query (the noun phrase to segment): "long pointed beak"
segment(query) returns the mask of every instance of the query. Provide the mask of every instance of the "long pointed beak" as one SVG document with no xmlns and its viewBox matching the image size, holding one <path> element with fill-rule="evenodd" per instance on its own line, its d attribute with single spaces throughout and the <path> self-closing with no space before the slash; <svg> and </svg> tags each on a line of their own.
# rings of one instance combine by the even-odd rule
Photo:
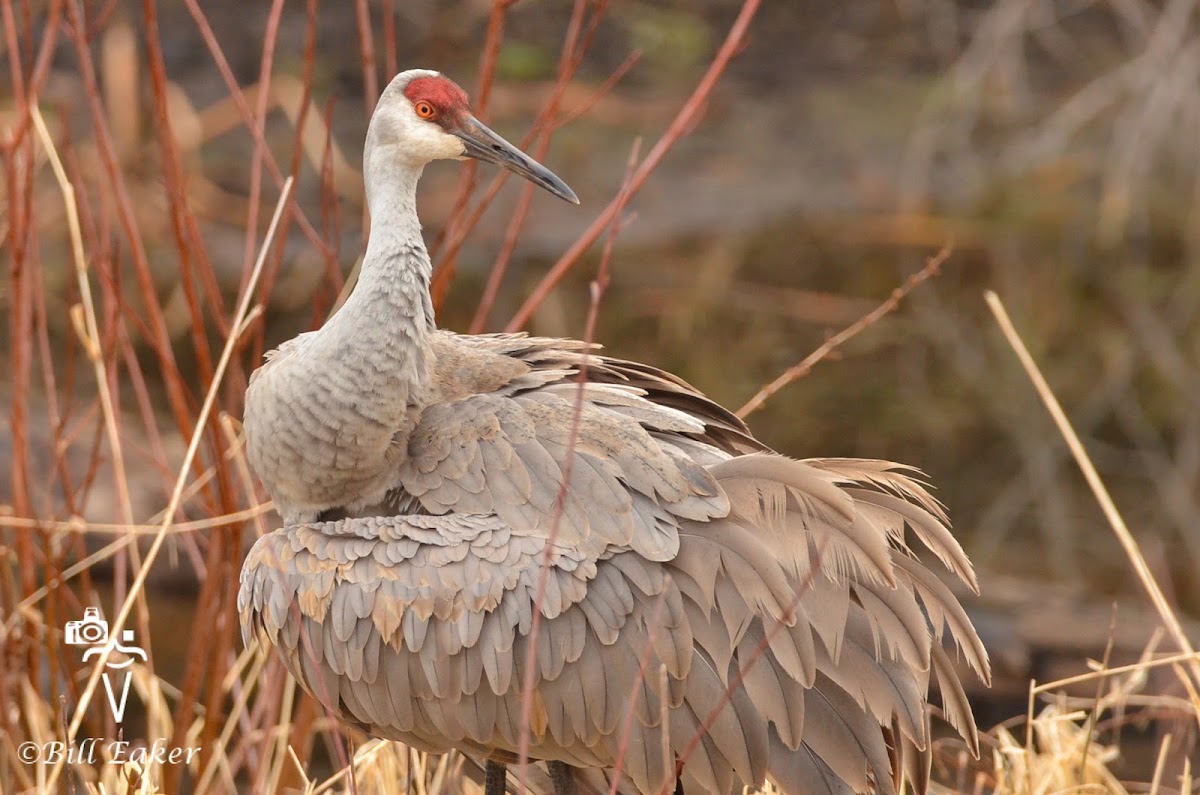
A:
<svg viewBox="0 0 1200 795">
<path fill-rule="evenodd" d="M 451 131 L 465 143 L 465 156 L 499 165 L 527 179 L 551 193 L 575 205 L 580 203 L 575 193 L 558 177 L 548 169 L 525 154 L 472 116 L 467 114 L 457 129 Z"/>
</svg>

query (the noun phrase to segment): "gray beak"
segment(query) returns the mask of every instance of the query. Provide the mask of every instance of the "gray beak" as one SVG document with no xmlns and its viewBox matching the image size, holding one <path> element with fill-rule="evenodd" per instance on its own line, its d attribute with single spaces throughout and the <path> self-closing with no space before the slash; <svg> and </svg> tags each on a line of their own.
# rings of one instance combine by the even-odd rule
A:
<svg viewBox="0 0 1200 795">
<path fill-rule="evenodd" d="M 555 195 L 576 205 L 580 203 L 575 193 L 558 177 L 548 169 L 525 154 L 472 116 L 467 114 L 457 129 L 450 131 L 464 142 L 466 156 L 499 165 L 525 178 Z"/>
</svg>

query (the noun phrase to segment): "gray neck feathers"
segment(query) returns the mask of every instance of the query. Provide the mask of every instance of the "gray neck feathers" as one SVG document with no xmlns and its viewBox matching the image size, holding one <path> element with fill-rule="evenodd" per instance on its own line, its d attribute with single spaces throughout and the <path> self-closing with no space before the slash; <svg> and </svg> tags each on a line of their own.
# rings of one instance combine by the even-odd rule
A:
<svg viewBox="0 0 1200 795">
<path fill-rule="evenodd" d="M 367 201 L 373 225 L 355 289 L 344 305 L 321 331 L 322 342 L 332 347 L 331 353 L 343 359 L 361 377 L 360 388 L 373 388 L 406 406 L 427 382 L 430 364 L 429 336 L 436 326 L 429 291 L 431 264 L 421 234 L 416 208 L 416 187 L 422 168 L 386 161 L 378 152 L 365 163 Z"/>
</svg>

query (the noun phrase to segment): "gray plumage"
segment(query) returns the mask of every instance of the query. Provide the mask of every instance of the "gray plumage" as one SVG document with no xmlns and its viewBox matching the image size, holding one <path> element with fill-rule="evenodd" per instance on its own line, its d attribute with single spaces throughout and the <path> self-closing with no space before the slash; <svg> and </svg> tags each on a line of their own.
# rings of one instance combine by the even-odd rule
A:
<svg viewBox="0 0 1200 795">
<path fill-rule="evenodd" d="M 415 211 L 416 182 L 427 160 L 476 154 L 463 140 L 474 119 L 446 105 L 432 123 L 418 116 L 419 86 L 439 86 L 437 73 L 414 71 L 399 75 L 383 94 L 371 124 L 364 159 L 373 228 L 358 285 L 344 306 L 323 328 L 285 343 L 253 376 L 246 400 L 245 426 L 250 460 L 286 525 L 257 541 L 245 562 L 238 603 L 245 641 L 271 644 L 303 687 L 338 716 L 369 733 L 437 753 L 457 748 L 478 761 L 514 762 L 521 742 L 521 689 L 529 662 L 535 667 L 530 757 L 580 768 L 581 781 L 613 766 L 625 739 L 623 788 L 646 794 L 672 789 L 680 753 L 702 734 L 681 770 L 686 793 L 723 793 L 770 779 L 786 793 L 895 791 L 903 775 L 920 792 L 928 781 L 929 731 L 925 700 L 932 674 L 939 680 L 948 718 L 974 749 L 978 738 L 960 682 L 940 642 L 947 626 L 967 664 L 987 680 L 987 654 L 953 593 L 914 555 L 913 537 L 971 589 L 976 587 L 970 563 L 949 531 L 943 509 L 904 467 L 886 462 L 843 459 L 790 460 L 769 450 L 734 416 L 679 379 L 646 365 L 608 358 L 579 342 L 512 335 L 462 336 L 435 328 L 428 292 L 430 268 Z M 547 186 L 548 179 L 526 162 L 503 163 Z M 543 559 L 549 567 L 543 601 L 534 604 Z M 542 615 L 536 640 L 531 638 L 534 610 Z"/>
</svg>

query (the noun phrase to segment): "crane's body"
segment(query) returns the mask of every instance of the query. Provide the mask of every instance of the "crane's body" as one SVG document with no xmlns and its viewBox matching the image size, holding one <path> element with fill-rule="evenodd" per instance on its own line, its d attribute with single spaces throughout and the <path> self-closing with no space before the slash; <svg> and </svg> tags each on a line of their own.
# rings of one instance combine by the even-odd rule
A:
<svg viewBox="0 0 1200 795">
<path fill-rule="evenodd" d="M 687 384 L 653 367 L 604 357 L 580 342 L 509 335 L 464 336 L 436 329 L 428 291 L 430 268 L 415 211 L 416 180 L 428 160 L 472 156 L 499 162 L 570 201 L 575 195 L 544 168 L 520 154 L 468 115 L 462 91 L 436 73 L 415 70 L 399 75 L 384 93 L 370 127 L 364 160 L 373 228 L 357 286 L 345 305 L 325 326 L 282 345 L 254 375 L 247 395 L 245 424 L 250 461 L 284 519 L 284 527 L 258 540 L 244 565 L 239 607 L 246 640 L 266 639 L 305 688 L 338 716 L 368 733 L 439 753 L 456 748 L 489 766 L 489 792 L 503 791 L 503 764 L 516 760 L 526 730 L 530 758 L 551 763 L 558 792 L 571 792 L 574 769 L 607 770 L 621 757 L 626 790 L 656 794 L 680 781 L 689 795 L 774 780 L 786 793 L 893 791 L 905 775 L 921 791 L 928 776 L 927 693 L 932 675 L 939 678 L 947 715 L 971 743 L 976 733 L 961 685 L 939 640 L 947 624 L 974 670 L 987 677 L 986 654 L 954 595 L 910 552 L 905 526 L 954 573 L 974 588 L 974 576 L 935 499 L 894 464 L 847 459 L 792 460 L 769 451 L 738 419 Z M 533 711 L 523 726 L 521 691 L 529 662 L 533 665 Z M 537 599 L 543 560 L 549 568 Z"/>
</svg>

